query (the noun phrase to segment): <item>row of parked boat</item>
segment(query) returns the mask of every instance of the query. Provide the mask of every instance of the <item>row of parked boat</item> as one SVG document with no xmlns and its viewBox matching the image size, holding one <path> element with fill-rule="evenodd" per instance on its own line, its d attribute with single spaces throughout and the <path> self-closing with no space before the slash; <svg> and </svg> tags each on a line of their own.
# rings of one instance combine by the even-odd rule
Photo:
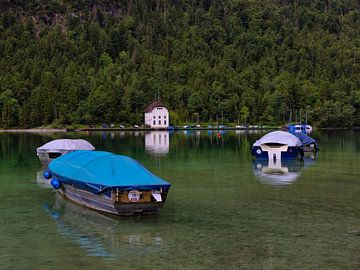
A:
<svg viewBox="0 0 360 270">
<path fill-rule="evenodd" d="M 42 175 L 50 181 L 51 186 L 58 190 L 60 194 L 77 203 L 92 209 L 119 215 L 130 215 L 136 213 L 156 213 L 162 208 L 166 200 L 170 186 L 168 182 L 153 174 L 138 162 L 130 157 L 103 151 L 95 151 L 95 147 L 85 140 L 60 139 L 49 142 L 37 149 L 37 154 L 43 165 L 49 165 Z M 304 157 L 304 153 L 310 151 L 318 151 L 318 146 L 316 141 L 302 132 L 273 131 L 265 135 L 254 143 L 252 147 L 252 153 L 256 160 L 268 160 L 267 166 L 260 162 L 257 169 L 281 167 L 281 160 L 291 160 Z"/>
</svg>

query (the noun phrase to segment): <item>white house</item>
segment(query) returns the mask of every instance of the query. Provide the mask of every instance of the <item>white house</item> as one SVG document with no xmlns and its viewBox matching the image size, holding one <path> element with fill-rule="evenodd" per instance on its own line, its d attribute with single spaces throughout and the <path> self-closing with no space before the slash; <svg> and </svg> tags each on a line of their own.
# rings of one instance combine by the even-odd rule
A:
<svg viewBox="0 0 360 270">
<path fill-rule="evenodd" d="M 145 124 L 151 127 L 152 128 L 167 128 L 169 125 L 169 113 L 167 108 L 158 101 L 155 101 L 147 107 L 144 111 Z"/>
</svg>

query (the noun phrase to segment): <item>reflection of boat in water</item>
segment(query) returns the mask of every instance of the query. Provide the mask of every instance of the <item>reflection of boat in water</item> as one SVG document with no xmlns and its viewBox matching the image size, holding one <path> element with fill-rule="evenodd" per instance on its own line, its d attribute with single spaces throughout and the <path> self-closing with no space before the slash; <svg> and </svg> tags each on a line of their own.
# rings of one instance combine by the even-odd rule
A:
<svg viewBox="0 0 360 270">
<path fill-rule="evenodd" d="M 159 155 L 164 155 L 168 154 L 169 150 L 169 133 L 166 131 L 151 131 L 153 132 L 146 133 L 145 136 L 145 148 L 150 154 Z"/>
<path fill-rule="evenodd" d="M 197 130 L 193 130 L 189 129 L 191 130 L 184 130 L 183 133 L 185 136 L 193 136 L 200 137 L 201 133 L 201 131 Z"/>
<path fill-rule="evenodd" d="M 93 150 L 95 149 L 93 145 L 91 145 L 88 141 L 81 139 L 58 139 L 49 142 L 37 148 L 37 155 L 43 165 L 47 165 L 49 163 L 53 160 L 63 155 L 72 151 L 79 150 Z"/>
<path fill-rule="evenodd" d="M 312 165 L 315 161 L 315 155 L 305 156 L 303 160 L 267 160 L 254 160 L 254 173 L 257 179 L 262 183 L 271 185 L 276 186 L 285 186 L 294 183 L 302 173 L 303 169 L 307 167 Z"/>
<path fill-rule="evenodd" d="M 53 206 L 44 205 L 44 210 L 49 214 L 56 224 L 59 233 L 65 237 L 76 243 L 85 251 L 88 256 L 104 257 L 109 258 L 124 258 L 128 256 L 143 255 L 160 252 L 165 247 L 160 235 L 149 233 L 146 225 L 139 223 L 134 224 L 130 219 L 131 225 L 127 219 L 118 220 L 95 211 L 90 210 L 66 200 L 58 193 L 56 193 L 55 202 Z"/>
</svg>

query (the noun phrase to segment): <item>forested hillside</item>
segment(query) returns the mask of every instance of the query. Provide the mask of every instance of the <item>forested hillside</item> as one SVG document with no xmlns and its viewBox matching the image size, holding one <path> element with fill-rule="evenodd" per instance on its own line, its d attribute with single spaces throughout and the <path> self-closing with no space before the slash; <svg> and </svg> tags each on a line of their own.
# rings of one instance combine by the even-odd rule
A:
<svg viewBox="0 0 360 270">
<path fill-rule="evenodd" d="M 291 111 L 295 121 L 295 112 L 307 113 L 308 121 L 317 126 L 360 126 L 360 5 L 358 0 L 276 0 L 251 0 L 193 1 L 142 0 L 114 1 L 56 0 L 50 1 L 0 0 L 0 127 L 33 127 L 52 124 L 56 125 L 102 123 L 142 123 L 142 110 L 159 94 L 161 102 L 169 106 L 173 123 L 189 120 L 198 112 L 200 120 L 207 121 L 223 114 L 227 121 L 255 124 L 286 124 Z"/>
</svg>

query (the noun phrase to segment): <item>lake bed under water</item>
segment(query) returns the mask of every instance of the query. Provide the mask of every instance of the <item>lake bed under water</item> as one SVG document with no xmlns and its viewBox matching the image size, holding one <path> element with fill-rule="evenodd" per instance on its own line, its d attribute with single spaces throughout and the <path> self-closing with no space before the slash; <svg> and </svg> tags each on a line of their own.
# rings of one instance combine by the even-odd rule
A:
<svg viewBox="0 0 360 270">
<path fill-rule="evenodd" d="M 220 134 L 216 131 L 183 131 L 175 133 L 159 132 L 107 132 L 39 134 L 17 133 L 0 133 L 0 269 L 229 269 L 359 269 L 360 263 L 360 131 L 318 131 L 311 135 L 318 140 L 320 150 L 317 156 L 309 156 L 302 162 L 282 163 L 275 171 L 268 168 L 267 164 L 253 161 L 250 151 L 252 143 L 262 136 L 262 132 L 228 131 Z M 151 171 L 172 184 L 166 204 L 158 215 L 150 216 L 115 217 L 90 210 L 63 199 L 43 181 L 41 165 L 36 155 L 36 148 L 49 141 L 57 138 L 83 138 L 92 143 L 97 149 L 132 156 Z"/>
</svg>

